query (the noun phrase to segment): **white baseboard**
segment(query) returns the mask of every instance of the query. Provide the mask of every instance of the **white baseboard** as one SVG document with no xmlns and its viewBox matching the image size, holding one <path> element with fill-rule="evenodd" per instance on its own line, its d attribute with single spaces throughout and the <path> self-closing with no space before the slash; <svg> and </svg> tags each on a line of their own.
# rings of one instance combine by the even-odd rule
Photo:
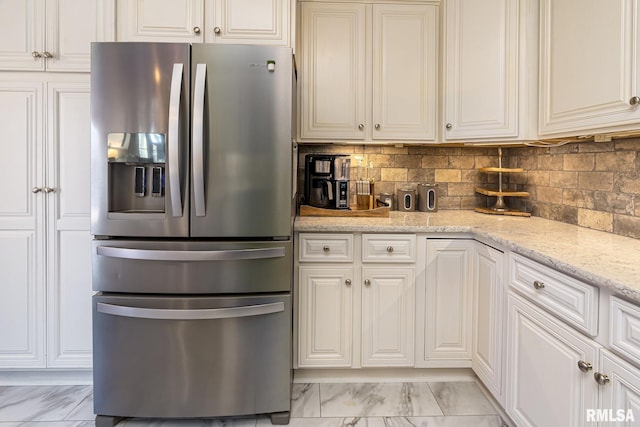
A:
<svg viewBox="0 0 640 427">
<path fill-rule="evenodd" d="M 314 369 L 306 368 L 294 370 L 294 383 L 355 383 L 408 382 L 436 382 L 459 381 L 476 381 L 476 376 L 470 368 L 426 368 L 422 369 L 412 368 L 384 368 L 378 369 L 374 368 L 364 369 Z"/>
<path fill-rule="evenodd" d="M 14 370 L 8 370 L 4 371 L 0 370 L 0 386 L 14 386 L 37 385 L 93 385 L 93 377 L 92 370 L 30 370 L 26 371 Z"/>
</svg>

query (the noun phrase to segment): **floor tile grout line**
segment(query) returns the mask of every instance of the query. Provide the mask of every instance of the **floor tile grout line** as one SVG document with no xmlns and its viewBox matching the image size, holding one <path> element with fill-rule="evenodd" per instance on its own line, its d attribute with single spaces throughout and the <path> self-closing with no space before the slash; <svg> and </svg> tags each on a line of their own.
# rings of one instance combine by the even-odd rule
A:
<svg viewBox="0 0 640 427">
<path fill-rule="evenodd" d="M 425 382 L 431 393 L 434 399 L 434 400 L 438 406 L 438 407 L 442 413 L 442 416 L 447 416 L 443 408 L 435 394 L 432 387 L 431 388 L 431 383 L 427 381 L 425 381 Z"/>
</svg>

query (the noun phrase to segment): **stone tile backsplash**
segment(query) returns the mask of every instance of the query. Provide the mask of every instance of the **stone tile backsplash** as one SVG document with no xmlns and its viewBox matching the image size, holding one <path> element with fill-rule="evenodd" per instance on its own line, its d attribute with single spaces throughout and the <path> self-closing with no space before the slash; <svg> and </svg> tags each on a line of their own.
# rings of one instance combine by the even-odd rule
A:
<svg viewBox="0 0 640 427">
<path fill-rule="evenodd" d="M 527 200 L 519 200 L 514 206 L 529 211 L 533 215 L 635 238 L 640 238 L 640 139 L 636 138 L 602 143 L 575 143 L 552 148 L 508 148 L 507 166 L 524 168 L 526 172 L 520 176 L 509 176 L 509 184 L 531 194 Z"/>
<path fill-rule="evenodd" d="M 529 199 L 507 198 L 507 205 L 529 212 L 533 215 L 640 239 L 640 137 L 603 143 L 584 142 L 567 144 L 557 147 L 503 147 L 503 167 L 522 167 L 526 172 L 519 174 L 505 174 L 503 178 L 504 189 L 530 192 Z M 354 182 L 358 172 L 358 159 L 362 158 L 364 164 L 373 163 L 372 176 L 376 182 L 375 193 L 394 193 L 403 188 L 417 188 L 418 183 L 438 183 L 438 209 L 472 209 L 478 206 L 491 206 L 496 200 L 474 192 L 477 186 L 497 189 L 498 174 L 479 172 L 477 168 L 498 166 L 497 147 L 463 147 L 336 145 L 300 145 L 298 182 L 301 194 L 304 180 L 304 156 L 309 153 L 350 154 L 352 159 L 351 178 Z M 355 190 L 352 184 L 352 203 L 355 203 Z"/>
</svg>

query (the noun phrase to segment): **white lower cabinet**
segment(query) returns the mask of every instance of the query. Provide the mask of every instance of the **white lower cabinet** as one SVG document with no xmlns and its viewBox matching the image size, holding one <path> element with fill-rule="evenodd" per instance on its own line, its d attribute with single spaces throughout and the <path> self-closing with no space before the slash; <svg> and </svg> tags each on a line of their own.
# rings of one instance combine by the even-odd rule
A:
<svg viewBox="0 0 640 427">
<path fill-rule="evenodd" d="M 296 288 L 298 305 L 297 326 L 298 352 L 297 363 L 300 368 L 319 367 L 410 367 L 414 365 L 415 295 L 415 235 L 357 234 L 302 233 L 296 237 L 299 253 L 298 279 Z M 376 260 L 384 258 L 384 263 Z M 351 242 L 355 242 L 353 251 Z"/>
<path fill-rule="evenodd" d="M 352 367 L 353 331 L 353 268 L 349 266 L 328 264 L 321 267 L 299 267 L 298 302 L 299 306 L 298 327 L 298 366 L 305 367 L 329 366 L 336 367 Z"/>
<path fill-rule="evenodd" d="M 598 408 L 598 384 L 593 380 L 594 367 L 599 366 L 599 345 L 514 293 L 510 292 L 508 298 L 507 367 L 506 412 L 519 427 L 534 426 L 586 426 L 587 409 Z"/>
<path fill-rule="evenodd" d="M 635 366 L 625 361 L 606 350 L 602 350 L 601 357 L 600 370 L 594 374 L 600 381 L 600 404 L 598 408 L 587 408 L 587 422 L 599 421 L 600 425 L 633 426 L 640 422 L 640 370 Z"/>
<path fill-rule="evenodd" d="M 426 239 L 425 292 L 418 302 L 419 321 L 423 332 L 418 335 L 420 359 L 418 365 L 422 367 L 471 367 L 471 328 L 472 278 L 470 264 L 474 248 L 474 241 L 465 239 Z"/>
<path fill-rule="evenodd" d="M 399 366 L 414 366 L 414 308 L 415 268 L 411 267 L 385 266 L 363 268 L 362 313 L 362 367 Z"/>
<path fill-rule="evenodd" d="M 504 344 L 503 335 L 505 300 L 504 275 L 504 253 L 481 243 L 475 242 L 473 266 L 473 311 L 472 322 L 473 326 L 472 353 L 472 369 L 499 403 L 504 406 L 503 365 L 503 348 Z"/>
<path fill-rule="evenodd" d="M 4 124 L 0 130 L 0 140 L 5 141 L 0 159 L 0 189 L 4 202 L 0 204 L 0 270 L 3 276 L 0 297 L 0 368 L 91 368 L 91 273 L 89 215 L 89 75 L 46 75 L 4 74 L 0 77 L 0 108 Z"/>
</svg>

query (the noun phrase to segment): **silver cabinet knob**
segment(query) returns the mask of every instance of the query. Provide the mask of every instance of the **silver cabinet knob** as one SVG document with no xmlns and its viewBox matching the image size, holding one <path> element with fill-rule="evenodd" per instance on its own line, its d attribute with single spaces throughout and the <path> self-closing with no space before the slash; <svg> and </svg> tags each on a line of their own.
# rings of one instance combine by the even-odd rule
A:
<svg viewBox="0 0 640 427">
<path fill-rule="evenodd" d="M 594 373 L 594 378 L 596 382 L 600 385 L 605 385 L 609 383 L 610 381 L 610 379 L 608 375 L 603 374 L 599 372 L 595 372 L 597 373 Z"/>
<path fill-rule="evenodd" d="M 215 34 L 220 34 L 221 32 L 221 28 L 216 26 L 213 30 Z"/>
<path fill-rule="evenodd" d="M 352 282 L 351 279 L 347 279 L 346 278 L 345 283 L 347 286 L 351 286 Z"/>
<path fill-rule="evenodd" d="M 448 123 L 445 125 L 446 129 L 450 129 L 454 126 L 450 123 Z"/>
<path fill-rule="evenodd" d="M 577 364 L 580 371 L 585 372 L 591 371 L 593 367 L 591 363 L 581 360 L 579 360 Z"/>
<path fill-rule="evenodd" d="M 392 253 L 394 250 L 392 246 L 388 246 L 386 249 L 388 253 Z"/>
<path fill-rule="evenodd" d="M 55 188 L 48 187 L 44 187 L 43 190 L 44 192 L 48 194 L 49 193 L 55 192 Z"/>
<path fill-rule="evenodd" d="M 364 284 L 366 285 L 364 286 L 369 286 L 371 285 L 371 281 L 369 279 L 365 279 Z"/>
<path fill-rule="evenodd" d="M 358 127 L 359 130 L 363 130 L 364 128 L 364 124 L 359 124 Z"/>
<path fill-rule="evenodd" d="M 534 281 L 533 286 L 536 290 L 540 290 L 544 288 L 545 286 L 545 284 L 543 282 L 539 281 L 535 280 L 537 281 Z"/>
<path fill-rule="evenodd" d="M 640 104 L 640 97 L 638 96 L 634 96 L 630 98 L 629 102 L 631 106 L 636 106 Z"/>
<path fill-rule="evenodd" d="M 49 52 L 48 51 L 44 51 L 42 55 L 45 59 L 48 59 L 53 57 L 53 55 Z"/>
<path fill-rule="evenodd" d="M 196 34 L 200 34 L 201 30 L 199 26 L 198 28 L 197 26 L 193 28 L 193 32 Z"/>
<path fill-rule="evenodd" d="M 376 125 L 374 126 L 376 130 L 379 130 L 381 126 L 379 125 L 381 124 L 376 123 L 378 124 L 374 124 Z"/>
<path fill-rule="evenodd" d="M 33 187 L 31 191 L 35 194 L 36 193 L 38 193 L 42 191 L 42 188 L 38 187 Z"/>
<path fill-rule="evenodd" d="M 325 245 L 324 247 L 323 245 L 323 250 L 326 254 L 327 253 L 330 251 L 330 247 Z"/>
<path fill-rule="evenodd" d="M 32 53 L 32 57 L 35 59 L 41 58 L 43 56 L 37 51 L 33 51 Z"/>
</svg>

